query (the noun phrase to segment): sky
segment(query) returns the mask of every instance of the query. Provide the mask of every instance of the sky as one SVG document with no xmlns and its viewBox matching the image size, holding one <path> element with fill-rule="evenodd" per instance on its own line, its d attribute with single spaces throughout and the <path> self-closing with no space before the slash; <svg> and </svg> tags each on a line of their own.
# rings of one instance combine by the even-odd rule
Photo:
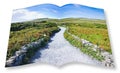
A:
<svg viewBox="0 0 120 73">
<path fill-rule="evenodd" d="M 30 7 L 19 9 L 17 9 L 13 11 L 12 22 L 18 22 L 27 21 L 40 18 L 52 18 L 56 19 L 69 18 L 85 18 L 100 19 L 105 19 L 104 12 L 104 10 L 102 9 L 95 8 L 81 5 L 79 4 L 67 4 L 61 7 L 57 6 L 58 5 L 48 4 L 41 4 L 39 5 L 38 5 Z"/>
</svg>

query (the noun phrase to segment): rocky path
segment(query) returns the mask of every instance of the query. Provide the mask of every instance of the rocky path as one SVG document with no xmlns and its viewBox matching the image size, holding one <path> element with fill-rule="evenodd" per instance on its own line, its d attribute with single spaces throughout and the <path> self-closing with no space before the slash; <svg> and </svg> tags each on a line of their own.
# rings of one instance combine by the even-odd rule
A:
<svg viewBox="0 0 120 73">
<path fill-rule="evenodd" d="M 71 45 L 64 37 L 64 33 L 66 29 L 67 28 L 61 27 L 60 28 L 61 30 L 57 33 L 56 33 L 54 37 L 51 38 L 51 42 L 49 43 L 48 44 L 45 48 L 42 49 L 37 52 L 36 53 L 31 60 L 31 62 L 35 62 L 46 63 L 59 66 L 63 65 L 67 63 L 76 62 L 85 63 L 94 65 L 98 65 L 98 66 L 102 65 L 101 62 L 97 61 L 98 60 L 93 59 L 87 55 L 82 53 L 79 49 Z"/>
</svg>

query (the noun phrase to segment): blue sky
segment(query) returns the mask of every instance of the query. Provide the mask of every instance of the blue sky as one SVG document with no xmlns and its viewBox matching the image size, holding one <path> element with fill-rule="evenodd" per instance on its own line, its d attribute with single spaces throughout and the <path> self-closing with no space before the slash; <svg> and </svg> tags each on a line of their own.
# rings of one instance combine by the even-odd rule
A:
<svg viewBox="0 0 120 73">
<path fill-rule="evenodd" d="M 17 9 L 13 11 L 12 22 L 18 22 L 31 20 L 39 18 L 54 18 L 58 19 L 67 18 L 86 18 L 101 19 L 105 19 L 104 14 L 104 10 L 102 9 L 94 8 L 90 7 L 77 4 L 67 4 L 61 7 L 51 4 L 42 4 L 34 6 L 21 9 Z"/>
</svg>

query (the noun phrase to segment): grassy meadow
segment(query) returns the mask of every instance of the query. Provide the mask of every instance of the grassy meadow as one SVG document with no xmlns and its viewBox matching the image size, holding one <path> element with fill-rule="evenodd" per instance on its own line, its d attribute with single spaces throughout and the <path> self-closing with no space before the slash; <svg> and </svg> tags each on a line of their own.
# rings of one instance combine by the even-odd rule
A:
<svg viewBox="0 0 120 73">
<path fill-rule="evenodd" d="M 32 42 L 34 42 L 42 38 L 45 38 L 45 42 L 48 42 L 50 38 L 50 36 L 59 30 L 59 27 L 58 29 L 57 24 L 45 21 L 38 21 L 40 22 L 36 21 L 29 21 L 31 22 L 26 22 L 12 23 L 11 26 L 9 39 L 8 48 L 7 55 L 7 59 L 12 56 L 13 56 L 16 51 L 17 51 L 23 46 Z M 44 47 L 44 44 L 43 45 Z"/>
<path fill-rule="evenodd" d="M 68 27 L 68 32 L 69 32 L 83 39 L 85 39 L 89 41 L 94 44 L 98 45 L 99 46 L 105 50 L 109 52 L 111 52 L 110 42 L 108 34 L 107 26 L 105 22 L 105 20 L 90 19 L 76 19 L 76 22 L 74 18 L 72 22 L 72 19 L 68 18 L 70 19 L 65 19 L 67 24 L 67 22 L 71 22 L 65 26 Z"/>
<path fill-rule="evenodd" d="M 88 19 L 76 19 L 76 22 L 75 20 L 73 21 L 70 19 L 64 19 L 68 21 L 65 22 L 71 21 L 70 23 L 66 25 L 67 29 L 64 34 L 64 37 L 74 46 L 78 48 L 80 48 L 80 49 L 82 52 L 87 54 L 94 58 L 95 58 L 100 61 L 104 59 L 100 53 L 98 52 L 100 51 L 95 51 L 92 49 L 91 49 L 92 47 L 87 46 L 83 46 L 82 42 L 80 42 L 80 41 L 76 39 L 72 36 L 70 35 L 72 34 L 78 37 L 81 39 L 84 39 L 92 43 L 93 44 L 94 44 L 100 47 L 100 49 L 102 49 L 110 53 L 112 53 L 111 51 L 110 42 L 107 29 L 107 24 L 106 26 L 105 20 Z M 64 22 L 63 25 L 65 24 Z M 69 34 L 70 32 L 71 34 Z"/>
<path fill-rule="evenodd" d="M 110 52 L 111 50 L 110 45 L 110 41 L 108 36 L 108 32 L 107 29 L 97 28 L 90 28 L 77 26 L 75 27 L 69 27 L 68 33 L 69 32 L 79 37 L 87 40 L 94 44 L 98 45 L 99 47 L 105 50 Z"/>
</svg>

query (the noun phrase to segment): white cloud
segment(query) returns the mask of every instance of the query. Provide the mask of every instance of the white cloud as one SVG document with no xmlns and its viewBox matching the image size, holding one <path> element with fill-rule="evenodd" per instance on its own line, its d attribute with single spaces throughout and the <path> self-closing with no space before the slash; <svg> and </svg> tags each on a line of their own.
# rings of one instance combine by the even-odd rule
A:
<svg viewBox="0 0 120 73">
<path fill-rule="evenodd" d="M 12 23 L 13 22 L 17 22 L 26 21 L 38 18 L 44 18 L 48 17 L 43 14 L 36 11 L 30 11 L 26 9 L 20 9 L 18 10 L 13 11 Z"/>
<path fill-rule="evenodd" d="M 44 10 L 48 12 L 57 13 L 58 13 L 58 11 L 54 9 L 50 8 L 52 9 L 45 8 L 41 8 Z"/>
<path fill-rule="evenodd" d="M 80 4 L 72 4 L 76 7 L 80 7 Z"/>
<path fill-rule="evenodd" d="M 57 13 L 59 12 L 56 10 L 52 10 L 52 12 Z"/>
</svg>

